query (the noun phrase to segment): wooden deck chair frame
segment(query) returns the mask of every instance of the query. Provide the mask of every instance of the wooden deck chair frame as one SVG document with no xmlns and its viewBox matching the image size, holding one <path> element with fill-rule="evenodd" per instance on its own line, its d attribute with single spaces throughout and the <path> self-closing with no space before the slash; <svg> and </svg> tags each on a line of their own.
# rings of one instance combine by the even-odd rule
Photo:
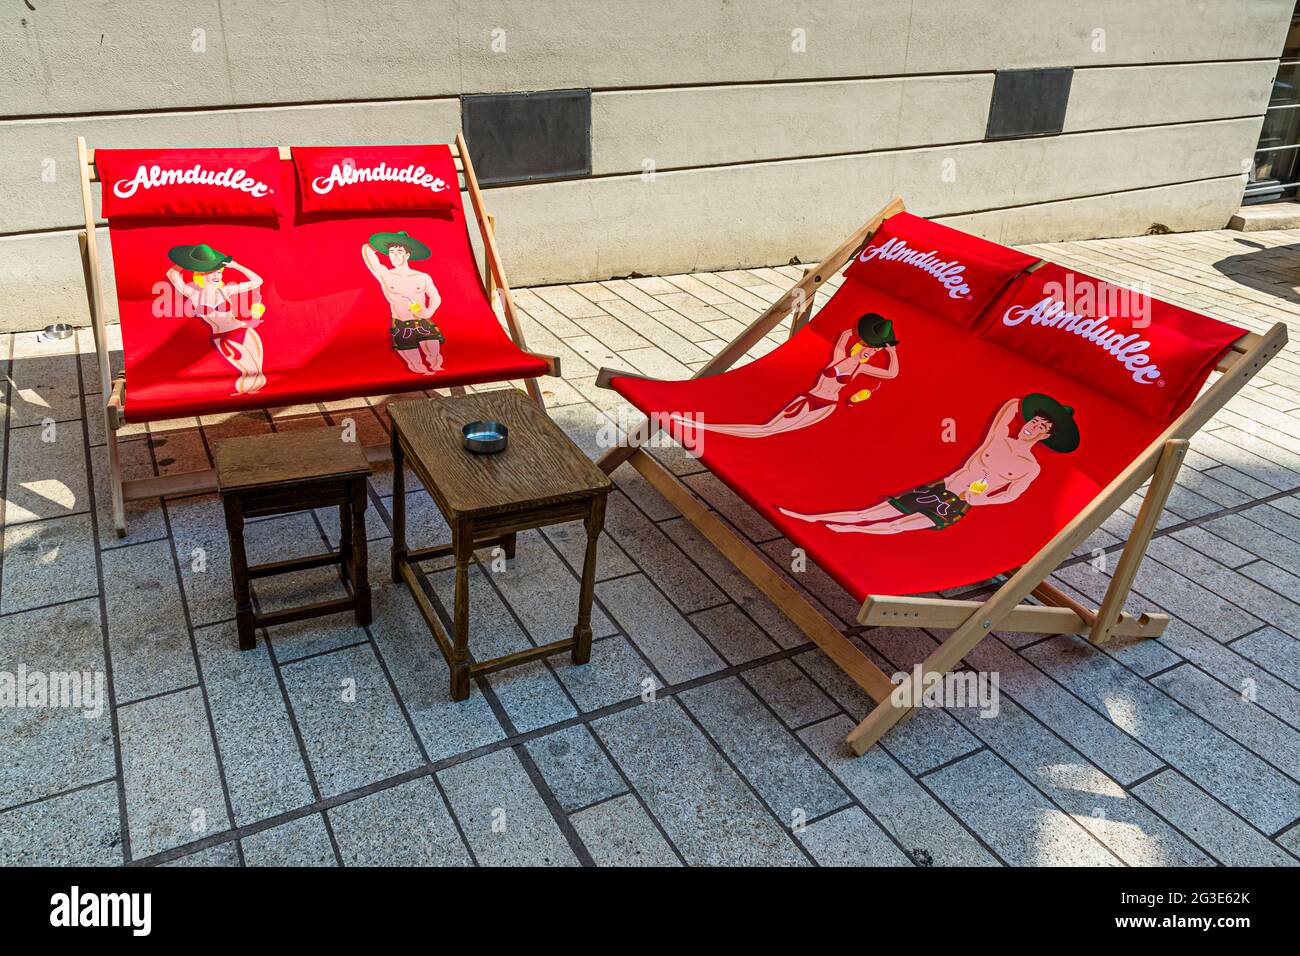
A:
<svg viewBox="0 0 1300 956">
<path fill-rule="evenodd" d="M 608 475 L 627 461 L 875 701 L 875 707 L 845 740 L 859 756 L 916 709 L 903 701 L 918 701 L 929 678 L 950 672 L 987 635 L 996 630 L 1056 634 L 1085 634 L 1097 645 L 1117 636 L 1157 637 L 1169 622 L 1166 614 L 1130 615 L 1122 609 L 1192 436 L 1287 343 L 1286 326 L 1279 322 L 1263 335 L 1248 333 L 1236 341 L 1215 367 L 1222 374 L 1072 521 L 982 602 L 869 594 L 856 617 L 859 624 L 948 629 L 952 631 L 912 675 L 912 695 L 894 695 L 895 685 L 875 664 L 773 566 L 702 503 L 686 485 L 641 447 L 655 434 L 658 426 L 647 419 L 597 462 Z M 792 322 L 791 335 L 809 320 L 814 293 L 855 256 L 885 219 L 905 209 L 902 200 L 896 197 L 820 262 L 695 374 L 696 379 L 726 371 L 788 315 Z M 1151 482 L 1100 607 L 1092 610 L 1069 597 L 1045 580 L 1058 565 L 1149 478 Z M 612 377 L 635 374 L 602 368 L 596 384 L 608 388 Z M 1032 594 L 1043 604 L 1022 603 Z"/>
<path fill-rule="evenodd" d="M 84 137 L 77 137 L 77 146 L 85 229 L 78 234 L 98 367 L 105 423 L 112 511 L 117 537 L 126 535 L 125 501 L 205 493 L 217 490 L 214 468 L 149 478 L 122 480 L 117 432 L 124 424 L 125 373 L 114 376 L 109 360 L 103 292 L 97 244 L 94 240 L 96 225 L 91 184 L 97 180 L 93 149 L 88 148 Z M 463 191 L 467 192 L 479 228 L 483 255 L 482 280 L 493 304 L 499 299 L 509 334 L 518 348 L 547 362 L 547 375 L 560 376 L 559 357 L 528 351 L 497 244 L 495 233 L 495 217 L 486 211 L 481 192 L 462 133 L 458 132 L 450 147 Z M 371 462 L 391 459 L 390 443 L 385 442 L 364 447 Z M 537 378 L 524 379 L 527 394 L 540 406 L 545 407 Z M 279 146 L 280 160 L 291 159 L 289 147 Z M 452 387 L 452 394 L 464 393 L 464 387 Z"/>
</svg>

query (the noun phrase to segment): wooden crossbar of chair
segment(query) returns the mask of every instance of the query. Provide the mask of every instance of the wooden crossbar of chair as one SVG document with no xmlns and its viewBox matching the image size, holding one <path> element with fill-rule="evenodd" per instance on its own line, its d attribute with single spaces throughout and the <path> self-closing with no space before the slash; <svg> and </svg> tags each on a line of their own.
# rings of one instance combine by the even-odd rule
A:
<svg viewBox="0 0 1300 956">
<path fill-rule="evenodd" d="M 122 480 L 117 432 L 125 423 L 125 377 L 112 375 L 106 331 L 106 316 L 96 236 L 91 183 L 98 181 L 93 150 L 88 148 L 84 137 L 77 137 L 77 146 L 85 229 L 78 234 L 98 367 L 105 422 L 111 504 L 116 533 L 120 538 L 126 534 L 125 501 L 205 493 L 216 490 L 216 469 L 201 469 L 190 472 L 149 478 Z M 467 193 L 478 224 L 483 247 L 482 280 L 491 302 L 499 299 L 509 335 L 521 351 L 547 362 L 547 375 L 560 376 L 560 358 L 528 350 L 500 255 L 495 232 L 495 217 L 486 211 L 470 155 L 460 131 L 449 145 L 462 191 Z M 392 459 L 388 441 L 364 446 L 368 459 L 373 463 Z M 523 380 L 528 394 L 539 406 L 546 407 L 536 377 Z M 291 160 L 291 147 L 278 146 L 280 160 Z M 463 386 L 449 389 L 454 394 L 464 394 Z"/>
<path fill-rule="evenodd" d="M 862 604 L 856 621 L 864 625 L 950 629 L 952 633 L 923 661 L 921 679 L 950 672 L 985 637 L 995 630 L 1086 635 L 1097 645 L 1117 636 L 1149 638 L 1161 635 L 1169 622 L 1166 614 L 1131 615 L 1123 611 L 1134 577 L 1174 483 L 1191 437 L 1284 346 L 1287 340 L 1286 324 L 1278 322 L 1263 334 L 1248 333 L 1237 340 L 1215 366 L 1222 375 L 1051 541 L 984 600 L 956 600 L 869 594 Z M 863 754 L 891 728 L 914 713 L 914 707 L 895 702 L 892 683 L 835 624 L 810 603 L 751 545 L 743 541 L 662 464 L 642 448 L 656 434 L 660 423 L 647 419 L 597 462 L 608 474 L 628 461 L 746 576 L 875 701 L 875 708 L 845 739 L 856 754 Z M 812 269 L 693 376 L 698 378 L 726 371 L 788 315 L 792 317 L 792 335 L 808 318 L 812 293 L 853 258 L 885 219 L 904 209 L 902 199 L 895 198 Z M 1149 488 L 1100 607 L 1092 610 L 1052 586 L 1046 579 L 1093 531 L 1150 478 Z M 608 388 L 612 378 L 631 373 L 601 368 L 596 384 Z M 1023 603 L 1031 594 L 1043 604 Z"/>
</svg>

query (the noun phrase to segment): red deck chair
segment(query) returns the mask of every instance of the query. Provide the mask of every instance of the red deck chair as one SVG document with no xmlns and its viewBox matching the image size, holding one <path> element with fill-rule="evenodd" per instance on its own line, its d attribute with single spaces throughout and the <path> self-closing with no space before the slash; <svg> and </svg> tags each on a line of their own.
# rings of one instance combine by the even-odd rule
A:
<svg viewBox="0 0 1300 956">
<path fill-rule="evenodd" d="M 627 460 L 876 701 L 877 707 L 847 738 L 859 754 L 910 712 L 929 676 L 947 673 L 991 630 L 1087 634 L 1098 644 L 1115 635 L 1153 637 L 1164 631 L 1167 616 L 1123 614 L 1123 603 L 1190 438 L 1287 340 L 1283 323 L 1260 336 L 907 214 L 897 199 L 816 267 L 692 379 L 668 383 L 604 369 L 599 377 L 651 418 L 600 462 L 608 473 Z M 904 682 L 909 698 L 765 559 L 746 544 L 641 446 L 659 429 L 668 432 L 861 602 L 861 624 L 954 629 L 924 663 L 920 681 Z M 1086 608 L 1046 582 L 1047 575 L 1149 478 L 1154 478 L 1100 609 Z M 790 341 L 748 365 L 730 367 L 789 313 L 794 316 Z M 984 601 L 948 600 L 927 595 L 1005 575 L 1010 577 Z M 812 292 L 851 260 L 842 284 L 811 322 L 806 322 Z M 1197 398 L 1214 368 L 1224 374 Z M 1043 604 L 1022 604 L 1031 593 Z"/>
<path fill-rule="evenodd" d="M 116 431 L 124 424 L 432 389 L 520 379 L 540 405 L 537 375 L 559 375 L 558 359 L 527 351 L 488 215 L 460 135 L 453 146 L 90 151 L 78 138 L 86 227 L 80 238 L 105 406 L 114 519 L 119 536 L 126 532 L 124 501 L 214 490 L 212 470 L 124 482 L 119 471 Z M 112 252 L 125 369 L 110 369 L 97 250 L 91 182 L 101 180 Z M 467 191 L 485 248 L 482 277 L 472 253 L 461 189 Z M 387 443 L 366 448 L 373 461 L 387 457 Z M 492 307 L 499 292 L 508 336 Z M 210 265 L 221 270 L 221 286 L 204 273 Z"/>
</svg>

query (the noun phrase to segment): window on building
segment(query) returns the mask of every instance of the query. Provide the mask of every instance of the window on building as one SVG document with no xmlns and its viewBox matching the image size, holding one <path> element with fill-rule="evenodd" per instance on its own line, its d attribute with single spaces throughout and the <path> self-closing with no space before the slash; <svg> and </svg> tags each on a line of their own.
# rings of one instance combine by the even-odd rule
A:
<svg viewBox="0 0 1300 956">
<path fill-rule="evenodd" d="M 1259 203 L 1294 198 L 1300 190 L 1300 3 L 1297 3 L 1274 82 L 1271 98 L 1266 112 L 1245 195 L 1245 203 Z"/>
</svg>

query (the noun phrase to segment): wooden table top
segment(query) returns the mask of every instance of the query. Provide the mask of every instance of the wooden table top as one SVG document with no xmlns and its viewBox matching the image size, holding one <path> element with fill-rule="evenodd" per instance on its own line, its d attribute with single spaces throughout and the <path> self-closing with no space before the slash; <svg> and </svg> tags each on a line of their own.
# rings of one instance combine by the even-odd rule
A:
<svg viewBox="0 0 1300 956">
<path fill-rule="evenodd" d="M 502 389 L 478 394 L 391 403 L 387 408 L 410 456 L 416 459 L 435 487 L 429 489 L 450 517 L 473 517 L 542 507 L 606 493 L 613 487 L 609 479 L 536 404 L 516 389 Z M 463 447 L 462 426 L 476 420 L 497 420 L 509 428 L 507 447 L 499 453 L 484 455 L 472 453 Z"/>
<path fill-rule="evenodd" d="M 342 441 L 340 428 L 321 427 L 301 430 L 231 438 L 215 442 L 213 448 L 219 491 L 226 492 L 330 478 L 340 478 L 368 474 L 371 470 L 360 443 Z"/>
</svg>

